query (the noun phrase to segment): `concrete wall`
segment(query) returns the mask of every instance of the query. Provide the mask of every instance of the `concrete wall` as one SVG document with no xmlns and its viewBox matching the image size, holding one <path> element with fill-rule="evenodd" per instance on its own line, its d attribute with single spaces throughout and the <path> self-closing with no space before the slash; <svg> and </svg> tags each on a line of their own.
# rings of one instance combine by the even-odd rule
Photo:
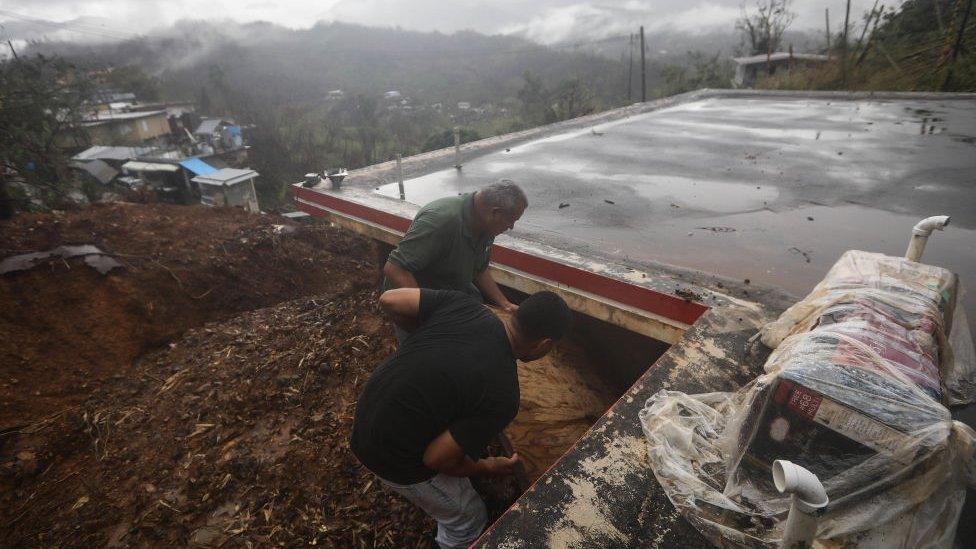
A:
<svg viewBox="0 0 976 549">
<path fill-rule="evenodd" d="M 161 113 L 157 115 L 147 117 L 123 120 L 116 120 L 87 128 L 92 143 L 99 144 L 137 145 L 154 138 L 169 134 L 170 129 L 166 114 Z"/>
</svg>

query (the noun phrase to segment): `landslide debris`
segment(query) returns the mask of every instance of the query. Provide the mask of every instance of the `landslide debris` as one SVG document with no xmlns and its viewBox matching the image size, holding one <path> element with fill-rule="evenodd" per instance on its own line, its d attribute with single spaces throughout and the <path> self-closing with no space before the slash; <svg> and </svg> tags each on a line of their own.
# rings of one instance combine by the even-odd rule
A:
<svg viewBox="0 0 976 549">
<path fill-rule="evenodd" d="M 0 432 L 19 428 L 84 401 L 105 379 L 128 374 L 134 359 L 149 350 L 169 342 L 190 327 L 310 294 L 341 291 L 371 283 L 370 245 L 364 240 L 322 225 L 296 225 L 278 216 L 249 214 L 240 210 L 153 204 L 99 204 L 77 211 L 22 215 L 0 223 L 0 259 L 67 246 L 93 245 L 124 265 L 103 275 L 85 264 L 86 258 L 51 257 L 29 268 L 0 275 L 0 399 Z"/>
<path fill-rule="evenodd" d="M 435 525 L 408 502 L 383 490 L 347 449 L 355 401 L 372 369 L 393 350 L 394 340 L 389 324 L 379 316 L 373 290 L 351 290 L 343 294 L 301 299 L 195 329 L 165 348 L 147 354 L 127 376 L 109 381 L 81 406 L 18 433 L 16 465 L 0 500 L 0 524 L 4 525 L 0 546 L 249 546 L 403 547 L 426 546 L 425 538 Z"/>
</svg>

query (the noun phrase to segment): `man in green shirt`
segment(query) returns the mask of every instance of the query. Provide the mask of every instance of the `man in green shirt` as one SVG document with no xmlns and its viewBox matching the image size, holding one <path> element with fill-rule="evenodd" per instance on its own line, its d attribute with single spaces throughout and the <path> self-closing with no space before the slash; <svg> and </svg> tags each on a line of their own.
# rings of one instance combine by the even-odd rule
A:
<svg viewBox="0 0 976 549">
<path fill-rule="evenodd" d="M 402 240 L 390 254 L 384 268 L 384 290 L 394 288 L 423 288 L 460 290 L 494 303 L 506 311 L 513 312 L 517 309 L 502 293 L 487 269 L 492 245 L 496 236 L 512 228 L 529 204 L 524 193 L 513 181 L 503 180 L 473 193 L 435 200 L 420 209 Z"/>
</svg>

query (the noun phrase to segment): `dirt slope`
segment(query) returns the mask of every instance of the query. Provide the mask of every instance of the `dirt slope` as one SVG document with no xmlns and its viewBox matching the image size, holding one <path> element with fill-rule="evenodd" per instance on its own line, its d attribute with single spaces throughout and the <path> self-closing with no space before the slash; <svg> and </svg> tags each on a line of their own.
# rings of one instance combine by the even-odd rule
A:
<svg viewBox="0 0 976 549">
<path fill-rule="evenodd" d="M 239 210 L 165 205 L 109 204 L 61 214 L 30 214 L 0 224 L 0 257 L 50 249 L 61 244 L 94 244 L 119 259 L 125 266 L 102 276 L 78 259 L 48 261 L 30 270 L 0 275 L 0 401 L 0 431 L 14 429 L 81 402 L 105 379 L 126 374 L 137 356 L 167 342 L 191 327 L 249 310 L 314 293 L 343 291 L 354 285 L 369 285 L 372 276 L 367 264 L 369 245 L 363 240 L 320 226 L 294 226 L 280 217 L 249 214 Z"/>
<path fill-rule="evenodd" d="M 393 350 L 392 328 L 377 312 L 369 243 L 323 227 L 301 227 L 297 232 L 281 231 L 279 220 L 232 211 L 182 207 L 114 205 L 60 215 L 29 216 L 3 226 L 0 257 L 67 244 L 92 243 L 124 260 L 125 268 L 102 276 L 79 260 L 51 261 L 29 271 L 0 275 L 0 329 L 15 336 L 0 342 L 0 395 L 4 403 L 0 426 L 0 546 L 91 547 L 253 546 L 428 547 L 433 522 L 407 502 L 383 490 L 347 449 L 355 400 L 373 368 Z M 495 517 L 518 495 L 513 478 L 477 483 Z"/>
<path fill-rule="evenodd" d="M 13 524 L 3 532 L 2 545 L 85 546 L 265 545 L 283 542 L 287 545 L 316 543 L 327 546 L 414 546 L 433 524 L 406 502 L 385 494 L 347 449 L 355 398 L 378 359 L 393 350 L 390 328 L 375 312 L 375 293 L 360 291 L 343 295 L 300 300 L 246 314 L 225 323 L 195 329 L 165 349 L 148 354 L 126 378 L 110 381 L 80 408 L 19 436 L 17 481 L 3 500 L 3 524 Z"/>
</svg>

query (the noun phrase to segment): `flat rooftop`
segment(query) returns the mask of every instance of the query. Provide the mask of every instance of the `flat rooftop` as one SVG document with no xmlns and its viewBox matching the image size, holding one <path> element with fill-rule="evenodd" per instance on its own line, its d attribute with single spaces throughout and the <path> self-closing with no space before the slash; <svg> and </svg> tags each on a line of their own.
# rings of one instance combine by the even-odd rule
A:
<svg viewBox="0 0 976 549">
<path fill-rule="evenodd" d="M 954 217 L 948 230 L 931 237 L 923 261 L 953 269 L 966 283 L 976 275 L 976 180 L 976 94 L 957 94 L 715 91 L 704 90 L 463 145 L 459 171 L 452 148 L 403 158 L 405 200 L 399 198 L 396 162 L 386 162 L 350 172 L 343 189 L 293 187 L 298 208 L 387 243 L 396 243 L 421 204 L 508 178 L 521 183 L 531 203 L 515 230 L 498 238 L 492 254 L 494 274 L 501 283 L 525 292 L 544 288 L 562 292 L 573 309 L 672 345 L 558 462 L 553 465 L 482 537 L 475 547 L 563 546 L 594 547 L 699 547 L 707 543 L 675 510 L 647 466 L 646 444 L 637 416 L 648 398 L 662 388 L 690 393 L 736 390 L 761 372 L 768 350 L 751 342 L 756 331 L 816 284 L 844 250 L 858 249 L 903 255 L 913 226 L 921 218 L 944 213 Z"/>
<path fill-rule="evenodd" d="M 524 187 L 531 204 L 512 234 L 616 263 L 647 267 L 663 264 L 777 288 L 801 297 L 816 284 L 845 249 L 861 249 L 902 256 L 914 224 L 923 217 L 940 214 L 952 215 L 950 228 L 931 237 L 923 260 L 956 271 L 965 283 L 976 279 L 976 97 L 922 95 L 878 98 L 771 94 L 767 95 L 705 97 L 609 121 L 580 125 L 501 148 L 466 148 L 462 153 L 462 170 L 449 167 L 420 174 L 405 181 L 406 201 L 421 205 L 439 197 L 468 192 L 504 177 L 514 180 Z M 377 194 L 398 198 L 396 181 L 377 186 Z"/>
</svg>

